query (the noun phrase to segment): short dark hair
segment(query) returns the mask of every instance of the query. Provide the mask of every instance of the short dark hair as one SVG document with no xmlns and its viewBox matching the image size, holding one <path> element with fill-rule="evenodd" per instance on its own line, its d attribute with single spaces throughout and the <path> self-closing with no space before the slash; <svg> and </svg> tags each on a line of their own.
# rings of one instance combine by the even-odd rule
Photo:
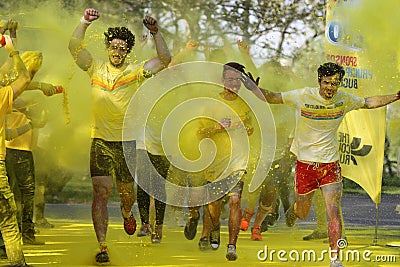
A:
<svg viewBox="0 0 400 267">
<path fill-rule="evenodd" d="M 245 74 L 245 70 L 244 72 L 245 66 L 241 65 L 240 63 L 234 62 L 230 62 L 225 64 L 224 63 L 223 70 L 223 76 L 224 76 L 226 71 L 228 70 L 232 70 L 234 69 L 244 74 Z"/>
<path fill-rule="evenodd" d="M 331 76 L 336 75 L 334 74 L 339 74 L 339 77 L 340 81 L 341 81 L 345 74 L 344 68 L 340 65 L 336 63 L 332 62 L 328 62 L 321 65 L 319 66 L 318 71 L 318 81 L 321 81 L 322 77 Z"/>
<path fill-rule="evenodd" d="M 123 40 L 127 43 L 128 47 L 127 53 L 128 52 L 129 53 L 134 45 L 135 45 L 135 36 L 128 28 L 124 27 L 116 27 L 112 28 L 110 27 L 105 33 L 104 31 L 105 38 L 105 42 L 107 49 L 112 41 L 112 40 L 117 39 Z"/>
</svg>

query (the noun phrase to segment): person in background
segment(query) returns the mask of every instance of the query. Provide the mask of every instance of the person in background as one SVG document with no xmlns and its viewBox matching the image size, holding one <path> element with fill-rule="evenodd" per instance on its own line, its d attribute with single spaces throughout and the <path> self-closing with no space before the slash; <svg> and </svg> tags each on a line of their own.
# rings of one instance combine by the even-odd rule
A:
<svg viewBox="0 0 400 267">
<path fill-rule="evenodd" d="M 8 85 L 1 85 L 0 92 L 0 175 L 0 230 L 3 236 L 6 252 L 11 265 L 15 267 L 30 266 L 26 262 L 23 253 L 21 235 L 19 231 L 16 215 L 17 210 L 13 194 L 9 185 L 6 170 L 5 161 L 6 157 L 5 136 L 5 119 L 7 111 L 11 108 L 13 102 L 28 86 L 30 82 L 30 77 L 28 72 L 12 42 L 10 36 L 4 35 L 6 42 L 5 47 L 14 64 L 18 75 L 16 79 Z M 11 69 L 1 69 L 8 71 Z M 11 28 L 9 33 L 12 33 Z"/>
</svg>

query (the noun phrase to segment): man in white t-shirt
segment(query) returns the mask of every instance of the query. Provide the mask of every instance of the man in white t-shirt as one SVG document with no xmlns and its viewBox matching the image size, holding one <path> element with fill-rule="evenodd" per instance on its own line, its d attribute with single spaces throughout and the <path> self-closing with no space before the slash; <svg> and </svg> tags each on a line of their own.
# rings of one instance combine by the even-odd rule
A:
<svg viewBox="0 0 400 267">
<path fill-rule="evenodd" d="M 343 67 L 335 63 L 329 62 L 318 67 L 318 79 L 319 87 L 313 88 L 307 88 L 280 93 L 274 93 L 257 87 L 248 77 L 244 76 L 242 80 L 246 87 L 262 100 L 272 104 L 288 104 L 294 107 L 296 111 L 296 126 L 291 151 L 297 156 L 295 182 L 295 201 L 292 207 L 287 211 L 286 222 L 289 227 L 293 226 L 298 218 L 304 219 L 308 216 L 315 190 L 321 189 L 326 203 L 329 222 L 329 237 L 331 252 L 331 259 L 338 255 L 339 248 L 336 242 L 342 237 L 342 227 L 340 219 L 340 204 L 342 192 L 342 180 L 338 149 L 337 130 L 346 113 L 352 110 L 363 108 L 370 109 L 384 106 L 400 99 L 400 91 L 395 94 L 363 98 L 338 90 L 345 73 Z M 344 265 L 337 259 L 331 261 L 330 267 L 342 266 Z"/>
</svg>

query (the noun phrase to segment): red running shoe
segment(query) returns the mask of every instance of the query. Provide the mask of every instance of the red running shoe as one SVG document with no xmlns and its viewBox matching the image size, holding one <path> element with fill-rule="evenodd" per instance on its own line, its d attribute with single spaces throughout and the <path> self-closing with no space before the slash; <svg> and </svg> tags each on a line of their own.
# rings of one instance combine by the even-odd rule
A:
<svg viewBox="0 0 400 267">
<path fill-rule="evenodd" d="M 129 235 L 133 235 L 135 233 L 136 229 L 136 221 L 132 213 L 131 213 L 129 217 L 128 218 L 124 218 L 124 228 L 125 232 Z"/>
</svg>

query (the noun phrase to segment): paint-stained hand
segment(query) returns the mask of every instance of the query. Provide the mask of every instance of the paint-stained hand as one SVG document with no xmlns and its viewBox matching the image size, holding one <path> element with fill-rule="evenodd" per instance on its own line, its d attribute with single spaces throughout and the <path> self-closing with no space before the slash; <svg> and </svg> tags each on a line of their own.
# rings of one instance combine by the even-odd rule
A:
<svg viewBox="0 0 400 267">
<path fill-rule="evenodd" d="M 258 89 L 258 85 L 260 80 L 260 77 L 257 77 L 255 80 L 253 76 L 249 71 L 247 74 L 245 74 L 243 73 L 240 79 L 246 88 L 251 91 Z"/>
<path fill-rule="evenodd" d="M 51 84 L 47 83 L 45 83 L 41 82 L 40 85 L 40 89 L 43 93 L 43 94 L 47 96 L 51 96 L 55 94 L 57 89 L 56 87 Z"/>
<path fill-rule="evenodd" d="M 238 40 L 237 43 L 239 51 L 245 53 L 245 54 L 249 54 L 249 45 L 245 42 L 242 40 Z"/>
<path fill-rule="evenodd" d="M 84 16 L 83 16 L 85 20 L 91 22 L 97 20 L 100 16 L 100 15 L 99 11 L 93 8 L 89 8 L 84 11 Z"/>
<path fill-rule="evenodd" d="M 6 45 L 5 43 L 5 48 L 6 48 L 9 54 L 14 51 L 15 51 L 15 48 L 12 40 L 10 36 L 8 35 L 3 35 L 5 39 Z"/>
<path fill-rule="evenodd" d="M 192 40 L 189 40 L 186 44 L 185 49 L 189 51 L 194 51 L 199 47 L 200 43 Z"/>
<path fill-rule="evenodd" d="M 226 129 L 230 127 L 232 123 L 231 124 L 231 119 L 229 118 L 223 118 L 219 123 L 219 128 L 222 129 Z"/>
<path fill-rule="evenodd" d="M 143 23 L 146 28 L 150 31 L 150 33 L 154 34 L 158 32 L 158 24 L 157 20 L 152 17 L 148 16 L 145 16 L 144 20 L 143 18 Z"/>
</svg>

